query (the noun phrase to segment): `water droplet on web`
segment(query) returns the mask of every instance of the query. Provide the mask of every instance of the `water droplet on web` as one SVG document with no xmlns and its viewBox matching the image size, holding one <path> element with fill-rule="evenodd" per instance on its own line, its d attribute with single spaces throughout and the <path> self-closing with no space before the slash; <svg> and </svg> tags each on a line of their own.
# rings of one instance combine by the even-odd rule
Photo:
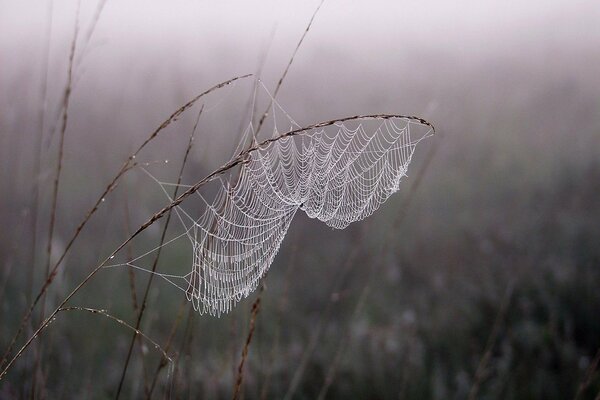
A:
<svg viewBox="0 0 600 400">
<path fill-rule="evenodd" d="M 165 159 L 165 163 L 168 163 L 168 159 Z"/>
<path fill-rule="evenodd" d="M 115 256 L 113 255 L 109 257 L 111 258 L 109 259 L 114 259 Z"/>
<path fill-rule="evenodd" d="M 102 197 L 101 202 L 105 202 L 105 198 L 103 198 Z"/>
</svg>

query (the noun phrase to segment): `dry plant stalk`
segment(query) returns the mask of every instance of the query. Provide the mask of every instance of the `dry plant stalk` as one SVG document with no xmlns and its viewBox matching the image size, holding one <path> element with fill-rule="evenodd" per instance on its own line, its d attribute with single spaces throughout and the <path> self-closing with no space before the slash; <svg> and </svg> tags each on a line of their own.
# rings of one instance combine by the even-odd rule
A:
<svg viewBox="0 0 600 400">
<path fill-rule="evenodd" d="M 48 2 L 48 19 L 46 25 L 44 52 L 41 73 L 42 77 L 41 88 L 41 100 L 38 114 L 39 132 L 35 144 L 35 153 L 33 171 L 34 180 L 32 198 L 32 209 L 31 228 L 32 232 L 31 249 L 31 265 L 29 269 L 27 279 L 28 283 L 27 296 L 27 303 L 30 303 L 33 295 L 33 285 L 35 265 L 36 264 L 37 238 L 38 207 L 39 203 L 39 177 L 41 170 L 42 148 L 42 139 L 44 134 L 48 80 L 48 75 L 49 53 L 51 33 L 53 2 Z"/>
<path fill-rule="evenodd" d="M 298 51 L 311 27 L 314 20 L 318 12 L 323 4 L 325 0 L 321 0 L 320 4 L 318 6 L 315 10 L 309 22 L 296 47 L 284 71 L 277 84 L 273 94 L 272 98 L 269 103 L 259 122 L 256 133 L 257 135 L 260 130 L 265 120 L 272 105 L 274 98 L 275 100 L 282 84 L 285 79 Z"/>
<path fill-rule="evenodd" d="M 62 307 L 57 309 L 57 313 L 61 312 L 70 311 L 82 311 L 104 316 L 114 321 L 130 330 L 134 331 L 136 335 L 139 335 L 148 341 L 158 350 L 162 353 L 163 359 L 166 362 L 171 362 L 173 361 L 166 351 L 155 341 L 123 320 L 110 314 L 105 310 L 98 309 L 86 307 L 68 306 L 70 307 Z"/>
<path fill-rule="evenodd" d="M 252 340 L 255 328 L 256 320 L 258 314 L 260 310 L 261 296 L 264 289 L 264 285 L 261 285 L 261 288 L 256 299 L 253 304 L 251 310 L 251 314 L 249 326 L 249 330 L 242 352 L 242 356 L 237 371 L 237 376 L 233 392 L 232 400 L 238 400 L 241 392 L 241 388 L 243 381 L 243 369 L 248 356 L 249 348 L 250 344 Z"/>
<path fill-rule="evenodd" d="M 153 282 L 154 274 L 158 265 L 161 253 L 161 250 L 164 243 L 171 218 L 171 212 L 169 212 L 166 218 L 166 221 L 162 231 L 159 243 L 159 247 L 153 262 L 150 276 L 146 286 L 136 321 L 135 329 L 139 330 L 144 313 L 146 308 L 148 296 Z M 184 170 L 187 163 L 188 157 L 192 147 L 195 133 L 204 107 L 202 106 L 199 111 L 188 142 L 179 173 L 176 185 L 174 189 L 173 198 L 177 197 L 178 192 L 182 179 Z M 130 342 L 127 355 L 116 394 L 115 398 L 118 399 L 120 395 L 131 357 L 137 334 L 134 332 Z"/>
<path fill-rule="evenodd" d="M 50 220 L 48 230 L 48 235 L 46 253 L 45 278 L 49 279 L 51 260 L 57 209 L 59 188 L 63 164 L 65 139 L 68 122 L 68 114 L 72 88 L 73 65 L 79 28 L 79 10 L 80 4 L 78 1 L 74 32 L 70 48 L 70 52 L 68 64 L 67 81 L 64 95 L 63 108 L 64 109 L 60 134 L 57 163 L 56 167 L 51 199 Z M 40 366 L 42 350 L 40 347 L 36 355 L 33 368 L 32 391 L 32 398 L 35 398 L 38 376 L 43 374 Z M 45 316 L 46 300 L 46 293 L 43 294 L 41 301 L 40 320 L 43 320 Z M 33 272 L 33 265 L 31 269 Z"/>
<path fill-rule="evenodd" d="M 68 124 L 68 113 L 72 87 L 73 65 L 79 28 L 79 2 L 76 15 L 77 15 L 74 32 L 70 48 L 70 52 L 68 64 L 67 82 L 64 95 L 63 106 L 64 111 L 62 121 L 58 151 L 58 156 L 53 185 L 51 205 L 51 210 L 48 235 L 48 240 L 46 250 L 46 257 L 45 276 L 47 280 L 50 273 L 52 246 L 57 207 L 58 195 L 63 162 L 65 137 Z M 45 311 L 45 294 L 42 299 L 42 308 L 40 318 L 43 319 Z"/>
</svg>

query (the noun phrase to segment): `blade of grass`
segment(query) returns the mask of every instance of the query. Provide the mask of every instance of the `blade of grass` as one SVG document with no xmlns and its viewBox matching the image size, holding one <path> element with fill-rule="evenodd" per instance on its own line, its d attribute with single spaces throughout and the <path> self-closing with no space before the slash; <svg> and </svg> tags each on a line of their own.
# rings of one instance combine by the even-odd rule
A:
<svg viewBox="0 0 600 400">
<path fill-rule="evenodd" d="M 79 9 L 80 3 L 78 2 L 74 32 L 70 48 L 70 52 L 68 66 L 67 82 L 65 90 L 64 101 L 63 106 L 65 110 L 63 114 L 58 151 L 58 156 L 53 186 L 51 201 L 51 210 L 48 234 L 48 240 L 46 250 L 46 259 L 45 276 L 47 280 L 50 273 L 51 258 L 52 252 L 52 246 L 56 216 L 59 187 L 62 170 L 64 154 L 64 147 L 66 132 L 68 124 L 68 112 L 72 89 L 73 62 L 76 49 L 76 45 L 79 28 Z M 40 318 L 43 319 L 45 311 L 45 302 L 46 296 L 43 295 Z"/>
<path fill-rule="evenodd" d="M 81 65 L 85 58 L 91 38 L 94 33 L 103 11 L 108 0 L 100 0 L 97 6 L 89 28 L 84 38 L 80 47 L 81 49 L 79 57 L 75 57 L 73 70 L 76 71 L 80 70 Z M 50 130 L 46 145 L 49 146 L 52 141 L 61 118 L 65 111 L 65 95 L 64 92 L 58 103 L 62 106 L 57 110 L 52 128 Z M 75 76 L 72 82 L 72 89 L 76 87 L 80 77 Z"/>
<path fill-rule="evenodd" d="M 45 37 L 44 54 L 42 58 L 41 69 L 42 82 L 41 85 L 41 100 L 38 115 L 39 132 L 35 142 L 35 147 L 33 174 L 32 208 L 31 230 L 32 232 L 31 249 L 31 264 L 28 277 L 27 303 L 31 302 L 33 294 L 33 283 L 35 271 L 37 244 L 38 204 L 39 206 L 39 178 L 41 170 L 42 142 L 44 132 L 47 97 L 48 77 L 49 52 L 52 29 L 53 5 L 53 1 L 48 2 L 48 20 L 46 26 Z"/>
<path fill-rule="evenodd" d="M 46 251 L 45 279 L 49 279 L 51 260 L 57 209 L 58 197 L 63 164 L 65 138 L 68 125 L 69 105 L 71 97 L 72 87 L 73 65 L 79 28 L 80 3 L 78 0 L 77 7 L 74 32 L 70 48 L 70 52 L 68 64 L 67 81 L 64 96 L 63 106 L 64 110 L 62 121 L 58 151 L 58 156 L 53 185 L 51 201 L 50 218 Z M 31 398 L 35 400 L 38 380 L 43 374 L 41 368 L 42 343 L 40 341 L 40 348 L 36 355 L 33 370 Z M 44 320 L 47 295 L 45 292 L 41 299 L 40 320 Z"/>
</svg>

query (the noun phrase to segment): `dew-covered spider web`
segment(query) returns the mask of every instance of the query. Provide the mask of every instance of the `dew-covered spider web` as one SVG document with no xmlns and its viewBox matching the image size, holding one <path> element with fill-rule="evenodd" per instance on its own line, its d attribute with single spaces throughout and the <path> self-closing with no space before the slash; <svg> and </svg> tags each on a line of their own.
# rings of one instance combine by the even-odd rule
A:
<svg viewBox="0 0 600 400">
<path fill-rule="evenodd" d="M 272 263 L 297 212 L 301 211 L 333 228 L 342 229 L 351 223 L 368 217 L 400 187 L 401 180 L 406 175 L 416 147 L 421 141 L 432 134 L 432 127 L 420 120 L 409 117 L 376 118 L 368 117 L 307 130 L 257 146 L 255 129 L 250 122 L 240 143 L 240 148 L 249 142 L 257 149 L 248 154 L 240 167 L 215 180 L 217 188 L 208 194 L 201 187 L 195 194 L 202 207 L 186 208 L 186 201 L 173 209 L 184 230 L 163 244 L 168 245 L 186 237 L 191 246 L 192 262 L 188 272 L 181 275 L 155 272 L 159 276 L 180 288 L 198 312 L 216 315 L 229 312 L 236 303 L 254 291 Z M 272 137 L 276 138 L 299 127 L 286 113 L 286 130 L 279 130 L 276 123 L 272 128 Z M 119 264 L 148 271 L 148 267 L 142 265 L 142 259 L 158 249 L 154 249 L 126 263 Z M 169 199 L 173 184 L 158 180 L 147 172 L 159 185 Z M 273 107 L 280 107 L 275 101 Z"/>
</svg>

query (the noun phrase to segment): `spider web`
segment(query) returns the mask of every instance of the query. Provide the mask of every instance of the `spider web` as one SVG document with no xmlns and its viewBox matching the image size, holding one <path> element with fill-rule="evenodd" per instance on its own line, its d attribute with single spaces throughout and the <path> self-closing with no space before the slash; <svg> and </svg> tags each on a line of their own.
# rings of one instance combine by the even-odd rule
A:
<svg viewBox="0 0 600 400">
<path fill-rule="evenodd" d="M 183 232 L 162 245 L 166 246 L 186 236 L 191 245 L 192 257 L 191 271 L 183 275 L 153 272 L 184 291 L 195 310 L 217 316 L 229 312 L 236 303 L 254 291 L 274 260 L 296 213 L 300 210 L 336 229 L 343 229 L 351 223 L 368 217 L 399 188 L 401 180 L 406 174 L 417 144 L 432 134 L 431 126 L 409 118 L 392 118 L 381 120 L 360 120 L 307 130 L 300 135 L 284 137 L 260 146 L 248 155 L 246 160 L 236 172 L 218 178 L 216 194 L 210 200 L 199 190 L 195 192 L 203 207 L 198 216 L 193 216 L 180 205 L 173 209 L 184 228 Z M 142 258 L 156 251 L 157 247 L 126 263 L 116 264 L 107 267 L 126 266 L 151 272 L 139 265 Z M 240 140 L 239 150 L 250 139 L 256 145 L 256 132 L 251 122 Z M 291 129 L 298 126 L 272 98 L 273 114 L 277 111 L 283 112 Z M 149 176 L 160 185 L 166 196 L 172 201 L 167 189 L 175 184 L 160 181 L 146 170 Z M 273 138 L 282 135 L 273 122 Z"/>
</svg>

